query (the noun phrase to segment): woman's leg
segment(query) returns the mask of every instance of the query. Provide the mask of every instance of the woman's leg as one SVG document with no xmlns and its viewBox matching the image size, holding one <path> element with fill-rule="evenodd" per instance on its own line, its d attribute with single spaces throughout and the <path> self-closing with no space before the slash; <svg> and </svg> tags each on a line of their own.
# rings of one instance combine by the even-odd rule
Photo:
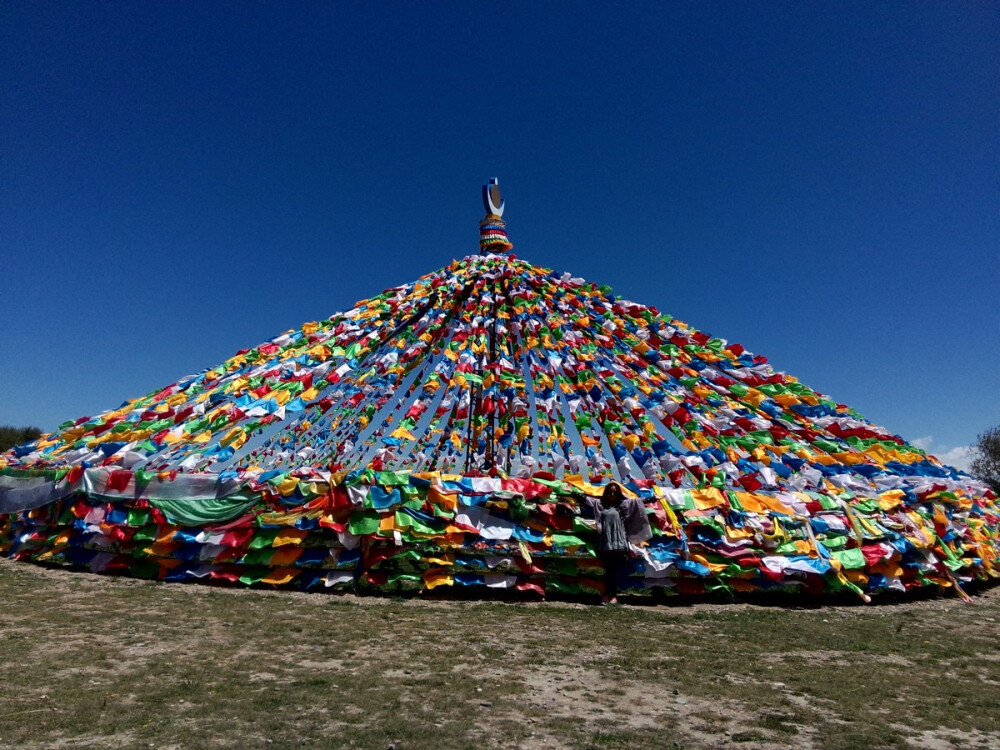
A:
<svg viewBox="0 0 1000 750">
<path fill-rule="evenodd" d="M 601 556 L 605 571 L 604 581 L 605 585 L 604 601 L 608 601 L 616 599 L 617 595 L 617 584 L 618 574 L 621 567 L 620 562 L 620 556 L 613 552 L 608 552 Z"/>
</svg>

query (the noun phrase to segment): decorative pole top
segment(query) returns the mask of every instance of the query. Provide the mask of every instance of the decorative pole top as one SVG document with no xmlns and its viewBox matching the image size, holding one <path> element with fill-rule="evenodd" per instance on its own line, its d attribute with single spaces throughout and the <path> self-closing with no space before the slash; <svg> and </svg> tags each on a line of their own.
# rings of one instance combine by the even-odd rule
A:
<svg viewBox="0 0 1000 750">
<path fill-rule="evenodd" d="M 480 223 L 480 253 L 504 253 L 513 247 L 506 234 L 505 223 L 502 218 L 506 202 L 501 197 L 498 178 L 491 178 L 487 184 L 482 187 L 483 200 L 486 216 Z"/>
<path fill-rule="evenodd" d="M 500 193 L 498 178 L 495 177 L 490 179 L 487 185 L 484 185 L 482 189 L 484 206 L 488 217 L 502 218 L 505 205 Z"/>
</svg>

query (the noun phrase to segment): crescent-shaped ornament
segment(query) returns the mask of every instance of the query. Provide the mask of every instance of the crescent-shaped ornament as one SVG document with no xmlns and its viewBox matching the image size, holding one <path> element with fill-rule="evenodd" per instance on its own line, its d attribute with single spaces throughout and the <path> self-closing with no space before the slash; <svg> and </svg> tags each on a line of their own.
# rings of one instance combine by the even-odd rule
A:
<svg viewBox="0 0 1000 750">
<path fill-rule="evenodd" d="M 501 197 L 498 178 L 490 178 L 488 184 L 483 187 L 483 198 L 484 206 L 488 215 L 492 215 L 498 217 L 502 217 L 504 209 L 504 201 Z"/>
</svg>

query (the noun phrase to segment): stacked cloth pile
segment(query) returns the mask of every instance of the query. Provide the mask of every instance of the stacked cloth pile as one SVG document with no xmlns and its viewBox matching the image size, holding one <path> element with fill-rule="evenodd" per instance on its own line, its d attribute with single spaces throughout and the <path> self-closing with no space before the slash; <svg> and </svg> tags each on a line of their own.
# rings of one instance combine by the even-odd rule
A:
<svg viewBox="0 0 1000 750">
<path fill-rule="evenodd" d="M 195 580 L 319 589 L 342 587 L 479 587 L 551 594 L 599 593 L 603 585 L 590 502 L 609 481 L 620 481 L 646 521 L 630 528 L 633 557 L 621 587 L 679 593 L 774 590 L 820 594 L 849 590 L 860 595 L 930 586 L 951 587 L 1000 576 L 1000 508 L 990 489 L 767 364 L 766 359 L 581 279 L 539 268 L 504 253 L 470 257 L 357 304 L 353 309 L 301 327 L 96 417 L 82 417 L 0 457 L 0 551 L 12 558 L 176 581 Z"/>
<path fill-rule="evenodd" d="M 14 558 L 173 581 L 203 580 L 316 589 L 363 586 L 431 589 L 443 586 L 475 586 L 550 594 L 601 593 L 603 571 L 595 553 L 594 522 L 584 498 L 601 490 L 580 480 L 498 478 L 364 470 L 330 479 L 275 473 L 220 497 L 195 494 L 211 484 L 95 467 L 67 472 L 58 481 L 36 474 L 32 488 L 61 499 L 4 518 L 2 551 Z M 712 488 L 666 489 L 647 480 L 629 483 L 628 490 L 644 507 L 648 525 L 629 539 L 635 556 L 620 585 L 637 591 L 660 587 L 667 593 L 776 590 L 819 594 L 847 589 L 863 594 L 928 586 L 946 586 L 997 575 L 997 511 L 995 499 L 976 498 L 932 479 L 870 497 L 804 491 L 766 494 Z M 9 469 L 2 481 L 27 478 L 27 473 Z"/>
</svg>

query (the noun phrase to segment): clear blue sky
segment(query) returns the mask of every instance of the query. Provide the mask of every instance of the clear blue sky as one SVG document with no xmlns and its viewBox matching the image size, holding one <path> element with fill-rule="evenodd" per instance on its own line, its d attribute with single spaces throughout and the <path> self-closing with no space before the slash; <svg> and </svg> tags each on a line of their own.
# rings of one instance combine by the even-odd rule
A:
<svg viewBox="0 0 1000 750">
<path fill-rule="evenodd" d="M 222 361 L 232 353 L 476 251 L 482 181 L 499 175 L 507 202 L 508 228 L 518 256 L 613 286 L 618 292 L 770 357 L 771 363 L 909 439 L 930 438 L 938 452 L 967 444 L 1000 417 L 1000 6 L 995 3 L 421 3 L 6 3 L 0 9 L 0 314 L 0 422 L 52 428 L 64 419 L 95 413 Z"/>
</svg>

